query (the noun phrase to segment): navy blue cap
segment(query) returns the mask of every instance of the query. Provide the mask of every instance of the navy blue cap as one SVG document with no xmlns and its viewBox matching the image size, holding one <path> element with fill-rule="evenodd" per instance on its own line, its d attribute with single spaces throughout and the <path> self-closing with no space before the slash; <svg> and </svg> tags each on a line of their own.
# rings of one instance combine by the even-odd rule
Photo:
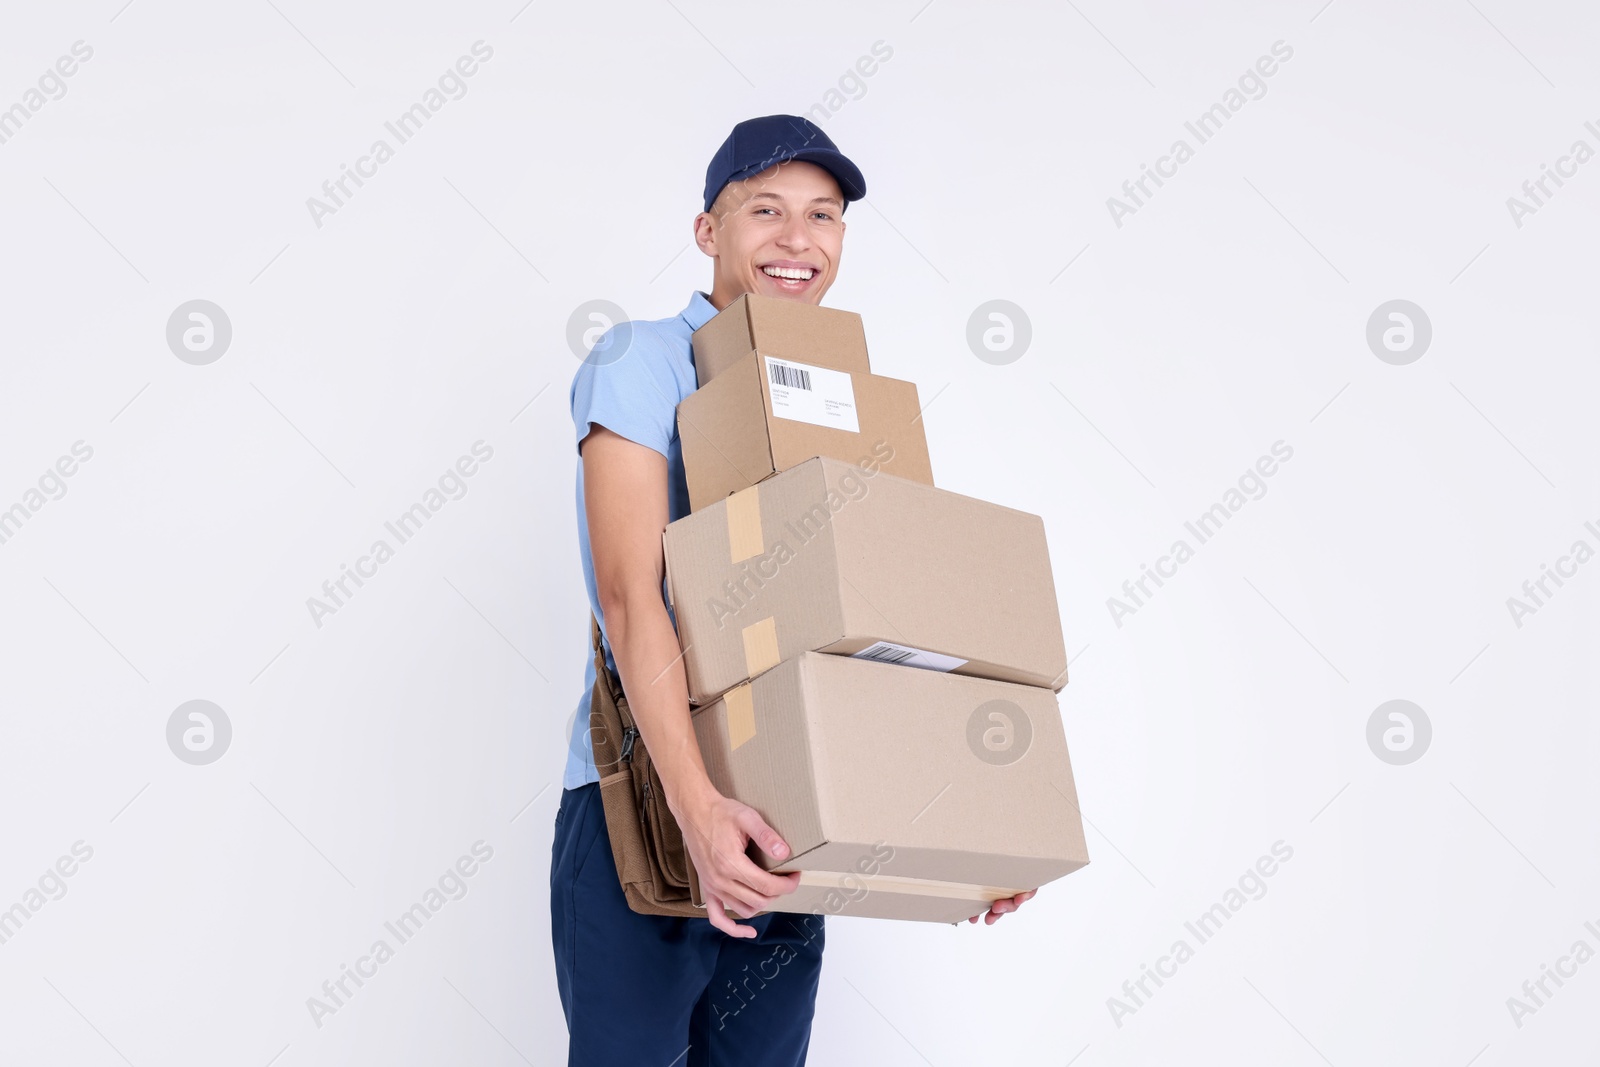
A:
<svg viewBox="0 0 1600 1067">
<path fill-rule="evenodd" d="M 781 162 L 796 160 L 813 163 L 829 171 L 840 185 L 846 203 L 863 198 L 866 192 L 864 178 L 855 164 L 842 154 L 822 129 L 804 117 L 788 115 L 772 115 L 739 122 L 714 155 L 707 169 L 704 197 L 705 210 L 709 211 L 720 192 L 729 182 L 747 179 Z"/>
</svg>

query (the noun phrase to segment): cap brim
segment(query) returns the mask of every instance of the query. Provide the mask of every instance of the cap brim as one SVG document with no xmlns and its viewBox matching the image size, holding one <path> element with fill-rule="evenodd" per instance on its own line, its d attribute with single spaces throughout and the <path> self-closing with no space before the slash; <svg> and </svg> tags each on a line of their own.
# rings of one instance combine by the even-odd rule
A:
<svg viewBox="0 0 1600 1067">
<path fill-rule="evenodd" d="M 862 199 L 866 194 L 865 179 L 858 167 L 840 152 L 825 149 L 805 149 L 789 158 L 813 163 L 829 171 L 839 184 L 847 202 Z"/>
<path fill-rule="evenodd" d="M 810 162 L 827 170 L 838 181 L 846 203 L 864 198 L 866 191 L 864 178 L 859 168 L 840 152 L 823 148 L 807 148 L 791 154 L 780 154 L 754 168 L 735 174 L 728 179 L 728 183 L 748 179 L 765 170 L 791 160 Z"/>
</svg>

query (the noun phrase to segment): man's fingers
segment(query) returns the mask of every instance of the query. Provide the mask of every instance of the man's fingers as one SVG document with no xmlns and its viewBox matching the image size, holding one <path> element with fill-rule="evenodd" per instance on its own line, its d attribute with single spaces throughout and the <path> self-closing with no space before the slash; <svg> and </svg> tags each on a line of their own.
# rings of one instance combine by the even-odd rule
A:
<svg viewBox="0 0 1600 1067">
<path fill-rule="evenodd" d="M 741 829 L 767 854 L 780 861 L 788 858 L 790 851 L 786 843 L 761 817 L 753 808 L 745 807 L 738 814 L 737 821 Z"/>
<path fill-rule="evenodd" d="M 992 925 L 1004 915 L 1015 911 L 1025 902 L 1033 897 L 1039 891 L 1035 889 L 1017 894 L 1009 898 L 1000 898 L 992 902 L 990 908 L 987 912 L 969 917 L 968 922 L 975 924 L 981 917 L 986 925 Z"/>
<path fill-rule="evenodd" d="M 743 919 L 750 919 L 762 908 L 758 905 L 744 898 L 742 887 L 733 887 L 723 891 L 722 899 L 727 908 Z"/>
<path fill-rule="evenodd" d="M 771 910 L 778 902 L 782 895 L 792 891 L 798 886 L 799 872 L 779 876 L 762 871 L 747 860 L 748 870 L 732 872 L 723 883 L 724 897 L 731 907 L 736 903 L 748 909 L 750 913 L 747 918 L 760 911 Z M 773 884 L 779 892 L 763 893 L 757 885 L 751 883 L 757 881 L 762 885 Z"/>
<path fill-rule="evenodd" d="M 724 913 L 723 902 L 714 894 L 706 891 L 707 916 L 712 925 L 729 936 L 743 938 L 755 937 L 756 933 L 755 929 L 735 922 Z"/>
<path fill-rule="evenodd" d="M 765 899 L 741 881 L 737 873 L 726 870 L 720 870 L 715 877 L 708 879 L 702 876 L 702 885 L 709 883 L 728 907 L 748 919 L 768 906 Z"/>
<path fill-rule="evenodd" d="M 789 875 L 777 875 L 765 870 L 746 855 L 742 844 L 737 854 L 727 853 L 730 862 L 729 875 L 748 888 L 752 894 L 765 898 L 762 906 L 769 906 L 773 898 L 793 891 L 798 884 L 798 874 L 793 872 Z M 735 817 L 736 825 L 748 839 L 753 841 L 768 855 L 780 861 L 789 855 L 789 847 L 753 808 L 742 807 Z"/>
<path fill-rule="evenodd" d="M 716 928 L 732 936 L 753 937 L 754 929 L 738 925 L 722 913 L 724 908 L 746 919 L 773 908 L 780 897 L 794 891 L 800 882 L 798 872 L 780 875 L 765 871 L 746 854 L 747 841 L 752 840 L 768 855 L 780 860 L 791 854 L 788 846 L 752 807 L 726 800 L 711 810 L 713 816 L 703 825 L 693 823 L 693 830 L 708 851 L 699 873 L 708 908 L 708 917 Z"/>
<path fill-rule="evenodd" d="M 759 909 L 771 907 L 778 897 L 793 892 L 799 885 L 799 872 L 791 872 L 781 875 L 763 870 L 742 851 L 718 848 L 717 852 L 722 874 L 726 882 L 725 889 L 729 889 L 745 901 Z"/>
<path fill-rule="evenodd" d="M 792 892 L 798 885 L 798 874 L 778 875 L 765 871 L 745 854 L 745 839 L 753 840 L 767 853 L 779 859 L 788 854 L 788 847 L 751 807 L 741 806 L 732 819 L 740 833 L 730 841 L 719 840 L 712 828 L 695 825 L 695 829 L 710 847 L 729 896 L 737 895 L 754 910 L 769 908 L 778 896 Z"/>
<path fill-rule="evenodd" d="M 744 861 L 732 875 L 750 895 L 762 898 L 762 907 L 768 907 L 780 897 L 794 891 L 799 885 L 800 872 L 789 872 L 781 875 L 765 871 L 746 857 L 742 857 Z"/>
</svg>

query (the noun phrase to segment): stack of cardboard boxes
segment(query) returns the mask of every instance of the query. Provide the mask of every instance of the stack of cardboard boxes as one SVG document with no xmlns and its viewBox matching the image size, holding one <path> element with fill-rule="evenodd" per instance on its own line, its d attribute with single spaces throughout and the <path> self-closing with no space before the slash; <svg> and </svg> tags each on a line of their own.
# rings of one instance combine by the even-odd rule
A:
<svg viewBox="0 0 1600 1067">
<path fill-rule="evenodd" d="M 664 539 L 670 597 L 682 645 L 696 733 L 711 781 L 721 792 L 755 808 L 793 850 L 781 863 L 751 847 L 751 858 L 773 872 L 801 871 L 800 885 L 780 910 L 952 922 L 982 913 L 994 901 L 1062 877 L 1089 862 L 1056 692 L 1066 682 L 1066 656 L 1043 526 L 1039 517 L 935 488 L 914 384 L 871 374 L 859 315 L 749 294 L 733 302 L 693 335 L 699 389 L 679 405 L 677 417 L 693 513 L 668 526 Z"/>
</svg>

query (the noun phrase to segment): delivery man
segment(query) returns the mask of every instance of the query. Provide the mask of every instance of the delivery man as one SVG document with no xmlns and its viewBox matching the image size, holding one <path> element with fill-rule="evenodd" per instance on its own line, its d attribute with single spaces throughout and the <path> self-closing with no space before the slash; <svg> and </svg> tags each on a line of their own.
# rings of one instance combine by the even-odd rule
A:
<svg viewBox="0 0 1600 1067">
<path fill-rule="evenodd" d="M 835 279 L 842 251 L 845 206 L 865 195 L 863 175 L 820 128 L 803 117 L 776 115 L 739 122 L 715 154 L 707 170 L 703 209 L 693 220 L 695 243 L 714 262 L 711 293 L 696 292 L 674 318 L 613 325 L 575 375 L 570 396 L 579 454 L 576 495 L 580 553 L 591 608 L 601 625 L 608 666 L 614 666 L 683 835 L 707 905 L 704 919 L 638 914 L 627 906 L 612 856 L 588 730 L 588 687 L 579 700 L 555 825 L 550 886 L 553 948 L 573 1067 L 710 1067 L 797 1067 L 805 1062 L 824 945 L 823 917 L 774 910 L 797 887 L 799 875 L 767 873 L 745 854 L 750 841 L 779 861 L 789 847 L 754 809 L 720 794 L 709 780 L 693 732 L 679 640 L 664 600 L 663 529 L 690 511 L 675 408 L 696 386 L 690 335 L 743 293 L 819 303 Z M 1033 895 L 997 900 L 984 918 L 989 924 Z M 586 684 L 594 684 L 593 656 L 588 657 Z M 736 923 L 724 909 L 751 921 Z"/>
</svg>

